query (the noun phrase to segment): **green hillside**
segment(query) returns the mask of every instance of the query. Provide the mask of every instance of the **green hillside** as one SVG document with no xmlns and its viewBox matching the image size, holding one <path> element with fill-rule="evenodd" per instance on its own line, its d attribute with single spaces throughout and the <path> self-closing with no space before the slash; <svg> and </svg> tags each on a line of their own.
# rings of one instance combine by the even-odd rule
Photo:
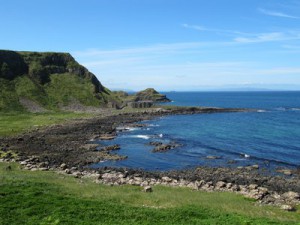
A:
<svg viewBox="0 0 300 225">
<path fill-rule="evenodd" d="M 114 103 L 118 101 L 116 97 L 106 88 L 98 80 L 95 75 L 82 66 L 68 53 L 53 53 L 47 52 L 43 53 L 37 52 L 20 52 L 0 50 L 0 111 L 4 112 L 9 111 L 26 111 L 26 104 L 37 106 L 46 110 L 56 110 L 64 106 L 71 104 L 78 104 L 86 106 L 92 106 L 96 107 L 105 106 L 109 103 Z"/>
</svg>

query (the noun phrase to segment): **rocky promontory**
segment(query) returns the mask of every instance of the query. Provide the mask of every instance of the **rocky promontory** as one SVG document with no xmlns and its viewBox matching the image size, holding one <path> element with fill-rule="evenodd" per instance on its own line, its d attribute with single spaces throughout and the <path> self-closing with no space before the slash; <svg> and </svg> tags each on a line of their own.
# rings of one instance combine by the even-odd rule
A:
<svg viewBox="0 0 300 225">
<path fill-rule="evenodd" d="M 148 88 L 144 90 L 136 93 L 135 96 L 135 101 L 145 101 L 162 102 L 169 102 L 172 101 L 165 96 L 167 95 L 161 94 L 154 89 L 152 88 Z"/>
<path fill-rule="evenodd" d="M 136 108 L 148 108 L 152 107 L 155 103 L 170 102 L 171 100 L 166 97 L 167 96 L 158 92 L 153 88 L 147 88 L 147 89 L 140 91 L 136 93 L 130 94 L 126 92 L 122 91 L 118 91 L 112 92 L 122 101 L 122 105 L 121 108 L 127 107 Z"/>
</svg>

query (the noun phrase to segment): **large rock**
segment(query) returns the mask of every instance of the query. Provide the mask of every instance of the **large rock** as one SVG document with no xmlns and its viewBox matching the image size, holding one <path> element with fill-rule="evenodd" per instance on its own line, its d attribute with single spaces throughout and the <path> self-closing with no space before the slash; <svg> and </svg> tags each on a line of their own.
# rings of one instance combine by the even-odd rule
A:
<svg viewBox="0 0 300 225">
<path fill-rule="evenodd" d="M 174 149 L 181 146 L 181 144 L 176 143 L 172 142 L 167 144 L 165 144 L 161 142 L 151 142 L 148 144 L 153 145 L 156 147 L 151 151 L 154 152 L 164 152 L 168 151 L 172 149 Z"/>
<path fill-rule="evenodd" d="M 144 192 L 152 192 L 153 191 L 151 186 L 145 186 L 143 189 Z"/>
<path fill-rule="evenodd" d="M 281 196 L 287 200 L 293 201 L 297 201 L 300 200 L 300 195 L 298 193 L 291 191 L 285 193 Z"/>
</svg>

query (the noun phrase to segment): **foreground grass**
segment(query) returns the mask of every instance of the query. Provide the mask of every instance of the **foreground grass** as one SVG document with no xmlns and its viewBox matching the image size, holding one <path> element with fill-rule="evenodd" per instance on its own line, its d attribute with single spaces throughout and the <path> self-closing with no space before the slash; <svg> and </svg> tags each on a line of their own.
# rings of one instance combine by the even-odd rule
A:
<svg viewBox="0 0 300 225">
<path fill-rule="evenodd" d="M 8 163 L 0 163 L 0 225 L 23 224 L 299 224 L 300 218 L 299 212 L 284 212 L 275 207 L 257 206 L 254 202 L 237 195 L 229 193 L 212 193 L 198 192 L 183 188 L 154 187 L 154 193 L 147 193 L 141 192 L 141 188 L 130 186 L 112 187 L 96 184 L 88 180 L 81 180 L 50 172 L 40 172 L 20 171 L 18 164 L 10 164 L 13 170 L 7 170 Z"/>
<path fill-rule="evenodd" d="M 65 112 L 60 112 L 38 113 L 20 113 L 14 112 L 16 113 L 0 113 L 0 136 L 7 136 L 17 134 L 27 130 L 33 129 L 42 126 L 55 124 L 59 124 L 72 119 L 92 117 L 92 114 L 83 113 Z"/>
</svg>

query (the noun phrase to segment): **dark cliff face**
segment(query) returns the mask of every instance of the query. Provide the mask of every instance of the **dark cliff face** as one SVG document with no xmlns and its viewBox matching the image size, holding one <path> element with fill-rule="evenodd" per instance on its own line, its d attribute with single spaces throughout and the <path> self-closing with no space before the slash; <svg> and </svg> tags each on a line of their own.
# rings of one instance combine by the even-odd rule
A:
<svg viewBox="0 0 300 225">
<path fill-rule="evenodd" d="M 2 50 L 4 51 L 0 51 L 0 78 L 9 79 L 7 80 L 12 80 L 18 76 L 20 76 L 24 74 L 27 74 L 29 69 L 28 65 L 25 63 L 24 59 L 19 53 L 11 51 L 6 51 Z"/>
<path fill-rule="evenodd" d="M 52 53 L 48 52 L 44 53 L 36 52 L 22 52 L 6 51 L 2 50 L 4 51 L 0 51 L 0 78 L 12 80 L 17 77 L 26 74 L 40 84 L 44 84 L 50 82 L 50 74 L 63 74 L 68 73 L 75 74 L 80 77 L 90 80 L 95 87 L 95 93 L 98 93 L 104 91 L 104 88 L 95 75 L 91 73 L 84 67 L 77 63 L 73 57 L 68 53 Z"/>
</svg>

